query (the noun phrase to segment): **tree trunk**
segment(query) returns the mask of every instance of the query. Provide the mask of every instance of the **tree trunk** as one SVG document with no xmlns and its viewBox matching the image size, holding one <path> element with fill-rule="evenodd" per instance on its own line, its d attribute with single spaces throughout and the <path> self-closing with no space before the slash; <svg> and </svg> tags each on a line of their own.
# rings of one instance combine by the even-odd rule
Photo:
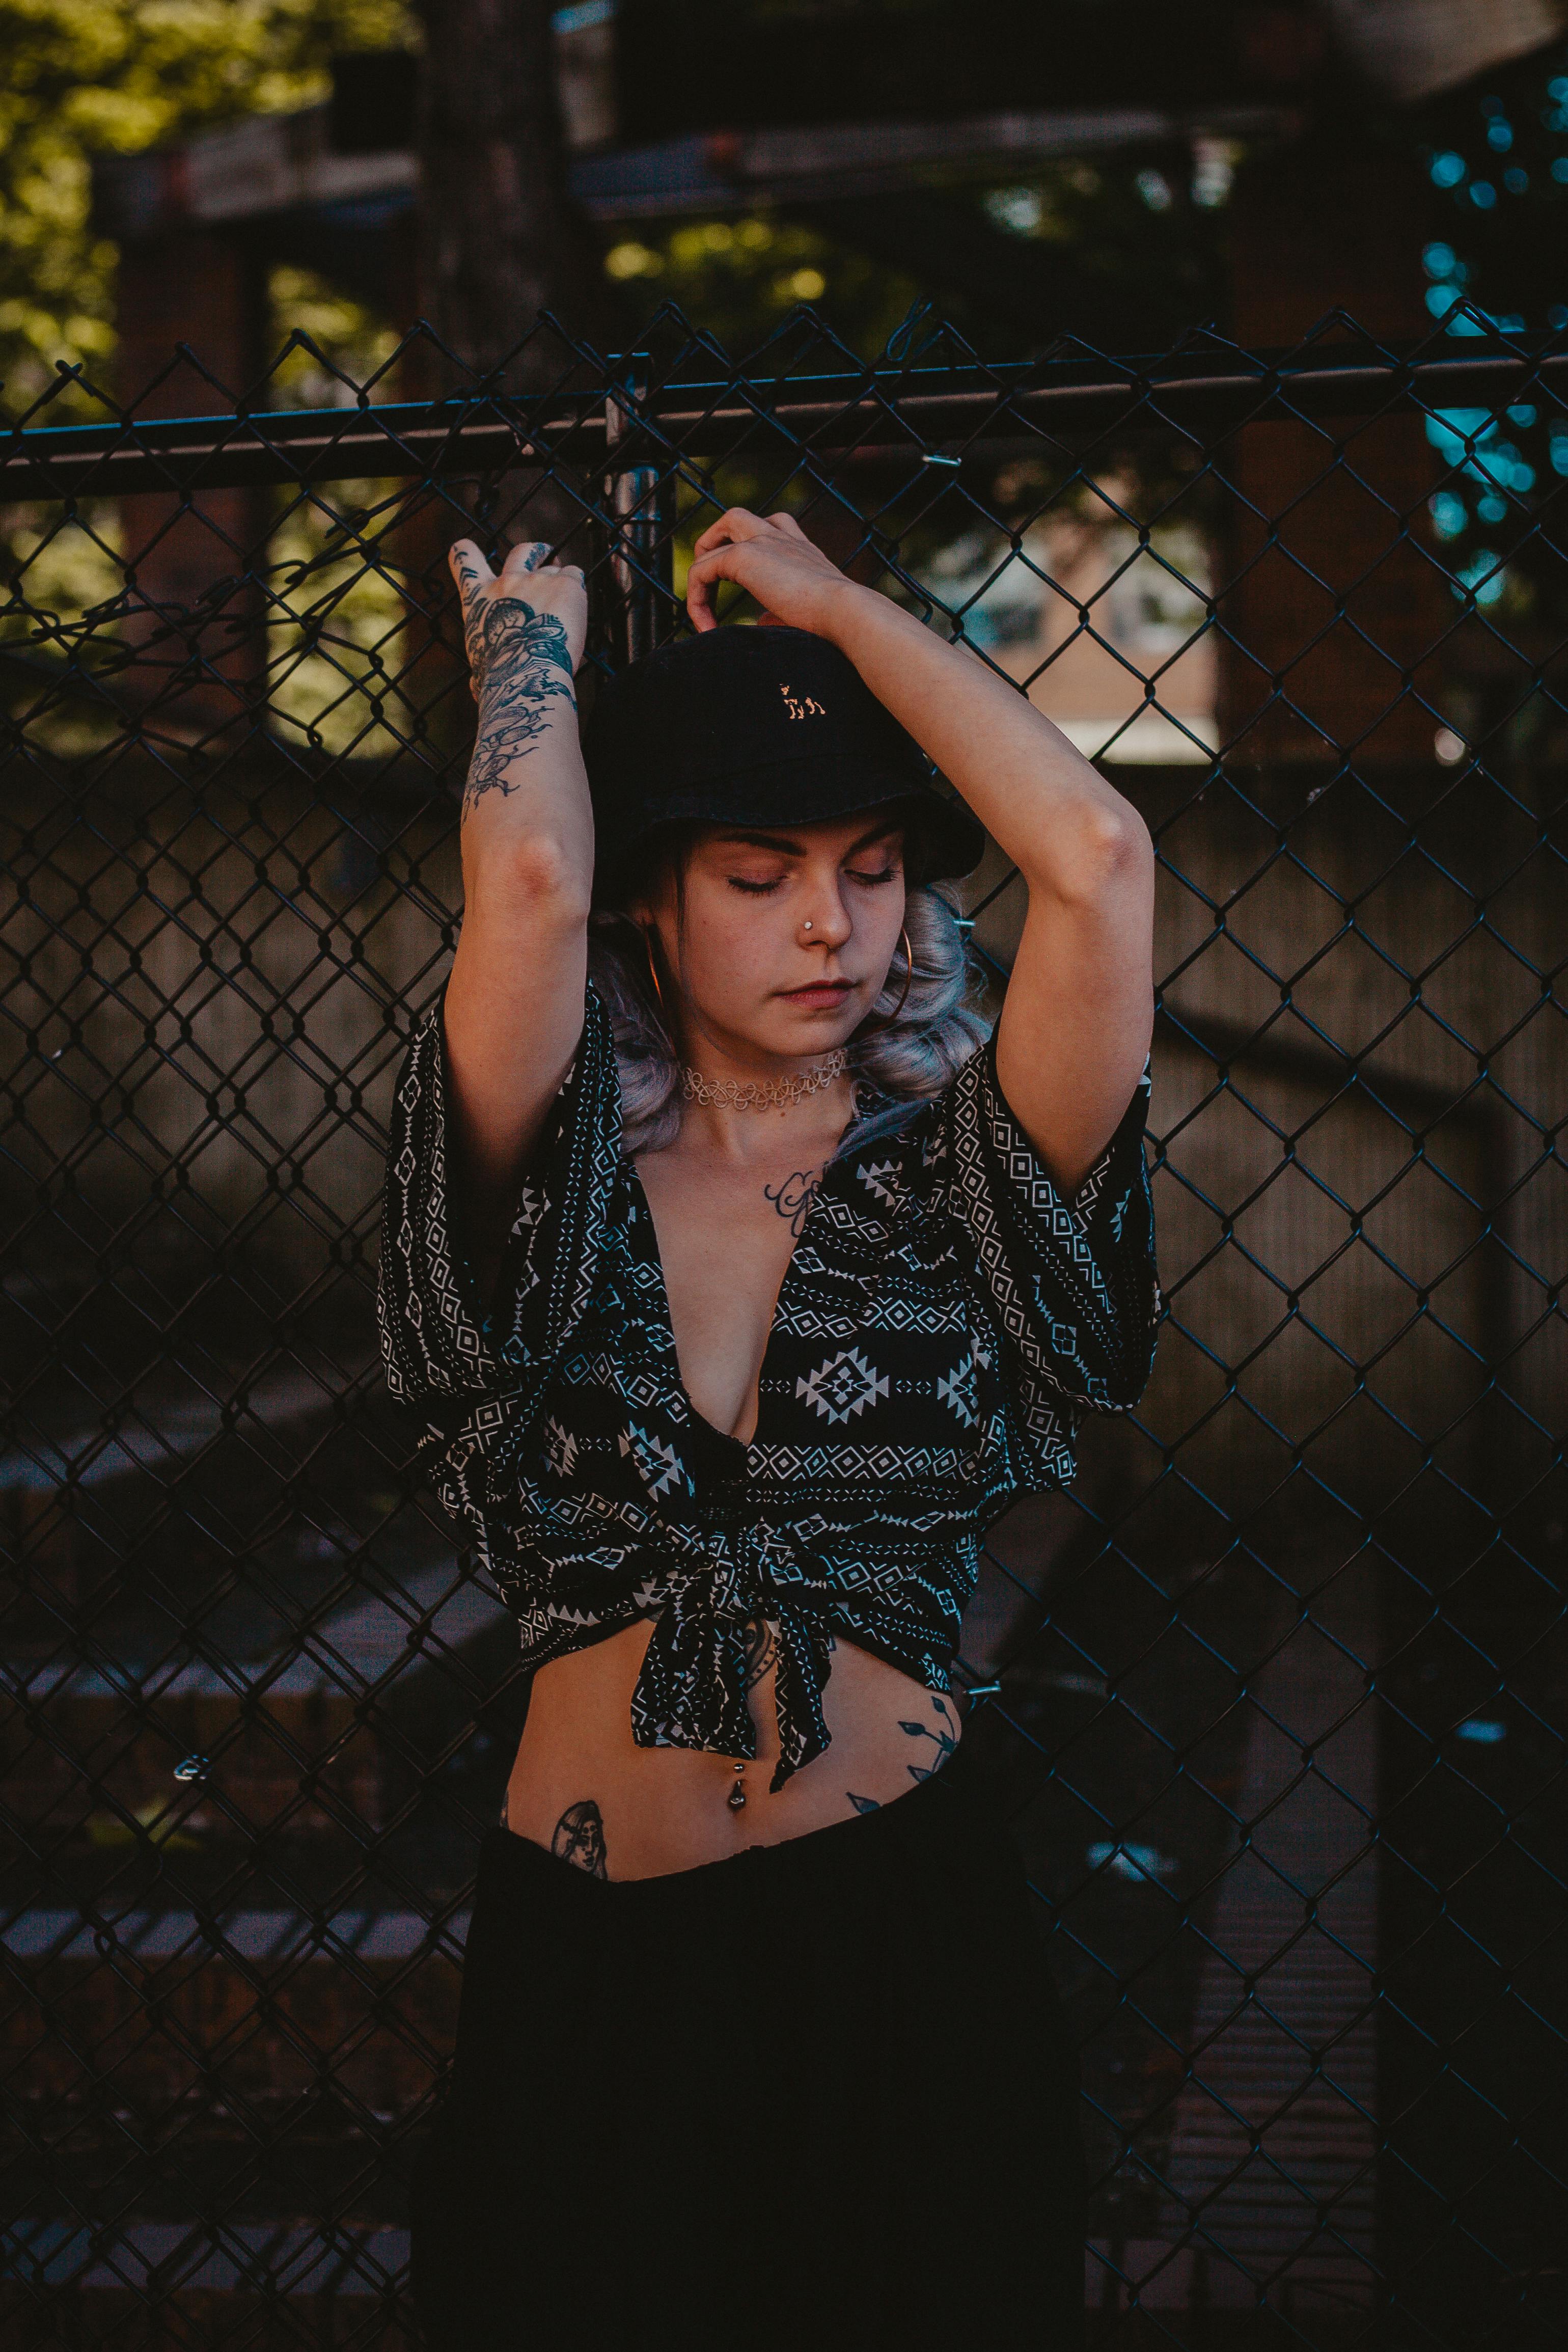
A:
<svg viewBox="0 0 1568 2352">
<path fill-rule="evenodd" d="M 419 0 L 424 30 L 419 128 L 421 174 L 416 270 L 420 310 L 438 341 L 411 350 L 403 383 L 414 398 L 462 390 L 493 368 L 508 392 L 524 394 L 600 374 L 597 367 L 573 366 L 575 341 L 601 338 L 607 303 L 598 242 L 569 194 L 567 151 L 558 97 L 551 0 Z M 465 528 L 493 549 L 523 540 L 546 540 L 564 561 L 591 567 L 595 551 L 582 499 L 551 475 L 518 470 L 475 491 L 454 481 L 414 500 L 395 549 L 412 579 L 404 677 L 421 735 L 459 771 L 473 716 L 445 551 Z M 559 330 L 538 320 L 546 308 L 562 322 Z"/>
<path fill-rule="evenodd" d="M 505 361 L 507 382 L 514 389 L 529 389 L 559 380 L 569 356 L 555 333 L 537 328 L 540 309 L 552 309 L 572 336 L 598 334 L 604 308 L 601 263 L 593 235 L 569 196 L 565 144 L 557 94 L 550 0 L 422 0 L 426 45 L 422 78 L 420 278 L 423 314 L 462 366 L 482 370 Z"/>
</svg>

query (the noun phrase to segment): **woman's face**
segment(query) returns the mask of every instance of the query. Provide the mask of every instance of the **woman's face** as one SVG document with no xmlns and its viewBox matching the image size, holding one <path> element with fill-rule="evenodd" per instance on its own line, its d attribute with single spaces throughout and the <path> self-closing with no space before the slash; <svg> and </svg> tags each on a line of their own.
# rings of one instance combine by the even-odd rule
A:
<svg viewBox="0 0 1568 2352">
<path fill-rule="evenodd" d="M 785 829 L 703 828 L 689 854 L 681 894 L 671 873 L 654 899 L 632 910 L 639 920 L 654 924 L 664 950 L 663 973 L 677 975 L 681 992 L 681 1051 L 700 1066 L 705 1045 L 745 1064 L 767 1056 L 817 1060 L 845 1042 L 867 1015 L 885 980 L 904 923 L 905 906 L 902 826 L 875 812 Z"/>
</svg>

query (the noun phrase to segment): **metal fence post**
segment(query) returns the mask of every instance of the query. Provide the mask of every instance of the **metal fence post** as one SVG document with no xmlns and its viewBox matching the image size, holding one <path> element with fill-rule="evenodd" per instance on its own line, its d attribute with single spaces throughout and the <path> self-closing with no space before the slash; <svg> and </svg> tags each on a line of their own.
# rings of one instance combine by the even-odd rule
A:
<svg viewBox="0 0 1568 2352">
<path fill-rule="evenodd" d="M 622 661 L 632 662 L 643 658 L 667 635 L 674 598 L 669 528 L 667 477 L 657 465 L 642 463 L 610 471 L 606 477 L 606 508 L 612 525 L 612 572 L 618 607 L 612 631 Z M 632 430 L 642 390 L 635 378 L 627 378 L 622 394 L 612 391 L 605 402 L 605 441 L 612 455 Z"/>
</svg>

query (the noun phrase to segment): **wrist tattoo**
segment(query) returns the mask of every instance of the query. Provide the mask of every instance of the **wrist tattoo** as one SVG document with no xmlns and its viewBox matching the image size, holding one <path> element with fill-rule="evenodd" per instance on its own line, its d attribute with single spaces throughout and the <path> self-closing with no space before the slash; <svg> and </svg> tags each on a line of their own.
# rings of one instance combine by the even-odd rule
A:
<svg viewBox="0 0 1568 2352">
<path fill-rule="evenodd" d="M 551 1839 L 551 1854 L 599 1878 L 607 1879 L 607 1849 L 601 1811 L 594 1801 L 584 1800 L 569 1806 L 558 1822 Z"/>
<path fill-rule="evenodd" d="M 478 729 L 464 797 L 465 815 L 489 789 L 506 793 L 517 786 L 506 772 L 511 762 L 527 754 L 549 724 L 550 700 L 560 698 L 576 707 L 566 626 L 555 615 L 538 611 L 520 598 L 507 598 L 473 604 L 465 624 L 465 642 L 479 703 Z"/>
<path fill-rule="evenodd" d="M 807 1171 L 798 1171 L 793 1172 L 777 1187 L 764 1187 L 764 1196 L 775 1208 L 779 1215 L 789 1221 L 793 1236 L 799 1237 L 820 1181 Z"/>
</svg>

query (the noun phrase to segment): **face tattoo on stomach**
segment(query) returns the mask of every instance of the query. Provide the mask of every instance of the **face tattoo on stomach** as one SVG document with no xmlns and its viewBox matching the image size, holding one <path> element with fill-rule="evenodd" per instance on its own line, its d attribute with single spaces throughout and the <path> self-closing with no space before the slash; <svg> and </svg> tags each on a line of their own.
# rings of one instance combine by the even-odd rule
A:
<svg viewBox="0 0 1568 2352">
<path fill-rule="evenodd" d="M 581 1800 L 569 1806 L 559 1820 L 551 1838 L 551 1854 L 600 1879 L 607 1879 L 607 1848 L 601 1811 L 593 1800 Z"/>
</svg>

